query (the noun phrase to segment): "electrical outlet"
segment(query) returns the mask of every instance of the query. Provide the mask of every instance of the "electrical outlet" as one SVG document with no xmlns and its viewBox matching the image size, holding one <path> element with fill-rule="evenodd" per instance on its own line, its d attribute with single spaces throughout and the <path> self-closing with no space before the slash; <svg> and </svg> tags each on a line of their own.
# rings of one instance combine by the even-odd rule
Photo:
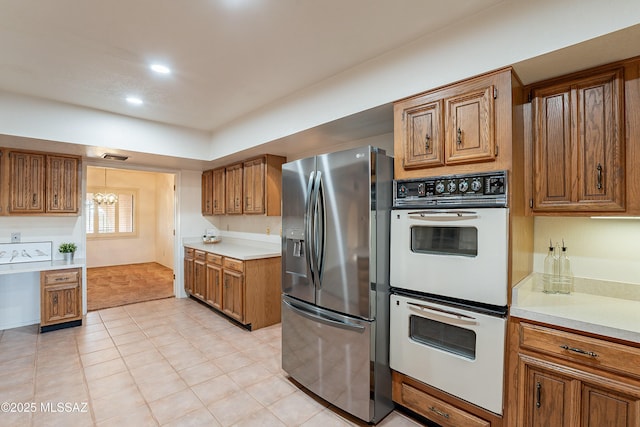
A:
<svg viewBox="0 0 640 427">
<path fill-rule="evenodd" d="M 21 233 L 19 232 L 12 232 L 11 235 L 11 242 L 14 243 L 19 243 L 21 240 Z"/>
<path fill-rule="evenodd" d="M 269 235 L 270 235 L 271 231 L 269 226 L 267 226 L 266 229 L 266 234 Z"/>
</svg>

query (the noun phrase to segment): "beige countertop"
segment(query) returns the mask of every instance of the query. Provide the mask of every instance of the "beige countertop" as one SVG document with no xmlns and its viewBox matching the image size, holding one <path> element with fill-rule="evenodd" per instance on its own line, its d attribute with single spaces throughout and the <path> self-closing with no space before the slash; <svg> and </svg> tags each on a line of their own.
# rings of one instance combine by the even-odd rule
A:
<svg viewBox="0 0 640 427">
<path fill-rule="evenodd" d="M 574 278 L 574 292 L 568 295 L 558 294 L 547 294 L 542 292 L 542 275 L 534 272 L 518 284 L 513 290 L 510 314 L 515 317 L 541 322 L 608 337 L 640 343 L 640 285 L 579 278 Z"/>
<path fill-rule="evenodd" d="M 183 241 L 183 246 L 195 249 L 241 260 L 249 260 L 256 259 L 277 257 L 281 256 L 281 246 L 278 244 L 253 240 L 230 237 L 223 237 L 219 243 L 212 243 L 206 244 L 200 239 L 187 240 Z"/>
<path fill-rule="evenodd" d="M 0 275 L 9 274 L 13 274 L 44 271 L 51 270 L 58 270 L 70 268 L 82 268 L 85 264 L 85 259 L 75 258 L 72 263 L 62 260 L 39 261 L 35 262 L 27 262 L 11 264 L 4 264 L 0 265 Z"/>
</svg>

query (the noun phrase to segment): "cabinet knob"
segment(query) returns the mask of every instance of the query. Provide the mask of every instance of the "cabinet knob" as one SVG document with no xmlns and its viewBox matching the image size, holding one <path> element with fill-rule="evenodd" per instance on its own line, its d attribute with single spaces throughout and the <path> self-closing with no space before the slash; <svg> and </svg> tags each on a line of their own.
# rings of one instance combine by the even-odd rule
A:
<svg viewBox="0 0 640 427">
<path fill-rule="evenodd" d="M 33 193 L 32 201 L 32 205 L 35 206 L 37 201 L 37 194 L 35 193 Z"/>
</svg>

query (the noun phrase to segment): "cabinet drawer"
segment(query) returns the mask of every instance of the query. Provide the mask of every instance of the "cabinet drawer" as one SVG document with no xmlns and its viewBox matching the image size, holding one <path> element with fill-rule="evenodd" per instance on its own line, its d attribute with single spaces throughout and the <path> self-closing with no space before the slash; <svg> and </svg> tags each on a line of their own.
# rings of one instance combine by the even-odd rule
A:
<svg viewBox="0 0 640 427">
<path fill-rule="evenodd" d="M 205 261 L 206 256 L 206 252 L 198 250 L 195 250 L 194 253 L 194 258 L 197 260 L 201 261 Z"/>
<path fill-rule="evenodd" d="M 426 393 L 421 390 L 406 383 L 402 383 L 401 388 L 401 403 L 407 406 L 407 407 L 444 427 L 491 427 L 489 422 L 466 412 Z"/>
<path fill-rule="evenodd" d="M 561 331 L 539 326 L 522 323 L 520 327 L 520 348 L 525 348 L 591 366 L 616 372 L 640 377 L 640 349 L 595 338 L 587 337 L 569 332 Z"/>
<path fill-rule="evenodd" d="M 234 270 L 239 272 L 243 272 L 244 263 L 242 261 L 231 258 L 224 258 L 224 268 Z"/>
<path fill-rule="evenodd" d="M 206 262 L 209 264 L 222 265 L 222 256 L 217 254 L 207 253 L 206 256 Z"/>
<path fill-rule="evenodd" d="M 193 259 L 195 250 L 192 248 L 185 248 L 185 258 Z"/>
<path fill-rule="evenodd" d="M 44 284 L 47 285 L 57 284 L 64 283 L 78 283 L 79 279 L 79 271 L 76 269 L 72 269 L 70 270 L 63 270 L 52 272 L 48 272 L 44 273 Z"/>
</svg>

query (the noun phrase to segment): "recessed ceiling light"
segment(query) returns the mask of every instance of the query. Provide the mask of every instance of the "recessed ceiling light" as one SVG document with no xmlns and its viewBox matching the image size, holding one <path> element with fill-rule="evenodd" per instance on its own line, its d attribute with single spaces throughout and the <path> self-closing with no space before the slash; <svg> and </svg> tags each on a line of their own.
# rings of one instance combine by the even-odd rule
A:
<svg viewBox="0 0 640 427">
<path fill-rule="evenodd" d="M 161 74 L 169 74 L 172 72 L 171 71 L 167 66 L 160 64 L 152 64 L 150 67 L 153 71 L 158 73 Z"/>
<path fill-rule="evenodd" d="M 127 102 L 134 105 L 142 105 L 143 103 L 142 99 L 132 96 L 130 96 L 126 98 Z"/>
</svg>

